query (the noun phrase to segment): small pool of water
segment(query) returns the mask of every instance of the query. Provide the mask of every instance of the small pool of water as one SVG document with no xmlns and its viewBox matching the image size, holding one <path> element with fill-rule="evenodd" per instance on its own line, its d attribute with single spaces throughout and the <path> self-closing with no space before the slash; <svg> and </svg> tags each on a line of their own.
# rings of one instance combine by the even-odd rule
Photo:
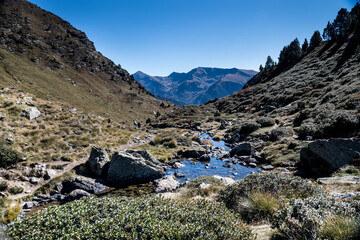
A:
<svg viewBox="0 0 360 240">
<path fill-rule="evenodd" d="M 231 165 L 231 167 L 225 167 L 226 162 L 222 160 L 219 160 L 215 157 L 211 157 L 210 162 L 202 162 L 190 160 L 185 160 L 182 162 L 185 166 L 179 169 L 171 169 L 166 172 L 166 175 L 171 175 L 177 173 L 185 174 L 187 176 L 177 179 L 181 182 L 198 177 L 202 175 L 218 175 L 224 177 L 230 177 L 236 180 L 244 178 L 247 175 L 253 172 L 261 171 L 261 168 L 256 168 L 246 167 L 242 165 L 229 162 Z M 203 140 L 205 139 L 209 141 L 213 144 L 213 147 L 223 148 L 228 151 L 232 149 L 225 145 L 225 141 L 214 141 L 206 132 L 200 136 Z"/>
</svg>

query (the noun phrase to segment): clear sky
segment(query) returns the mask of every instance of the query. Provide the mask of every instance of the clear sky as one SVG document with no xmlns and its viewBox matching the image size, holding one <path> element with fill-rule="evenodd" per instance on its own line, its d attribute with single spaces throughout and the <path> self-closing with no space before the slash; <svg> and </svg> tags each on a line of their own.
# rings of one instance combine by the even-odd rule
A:
<svg viewBox="0 0 360 240">
<path fill-rule="evenodd" d="M 131 74 L 139 70 L 151 75 L 164 76 L 174 71 L 179 72 L 186 72 L 198 66 L 206 67 L 237 68 L 258 70 L 259 65 L 264 63 L 268 54 L 277 62 L 279 51 L 297 37 L 301 44 L 305 37 L 309 39 L 315 30 L 322 32 L 328 21 L 335 18 L 340 7 L 351 9 L 355 4 L 357 0 L 223 0 L 30 0 L 30 1 L 70 22 L 73 26 L 85 32 L 91 41 L 93 41 L 97 50 L 130 72 Z"/>
</svg>

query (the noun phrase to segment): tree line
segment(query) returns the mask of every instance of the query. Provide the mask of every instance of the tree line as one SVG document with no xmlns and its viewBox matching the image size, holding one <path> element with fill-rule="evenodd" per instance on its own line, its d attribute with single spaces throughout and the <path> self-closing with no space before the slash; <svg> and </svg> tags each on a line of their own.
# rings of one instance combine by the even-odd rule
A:
<svg viewBox="0 0 360 240">
<path fill-rule="evenodd" d="M 279 70 L 284 70 L 289 68 L 299 62 L 303 56 L 310 52 L 322 43 L 323 39 L 327 41 L 340 41 L 346 39 L 352 32 L 360 30 L 360 4 L 357 2 L 353 9 L 349 12 L 344 8 L 340 9 L 336 17 L 333 22 L 329 21 L 321 36 L 320 32 L 316 30 L 310 39 L 310 44 L 306 38 L 305 38 L 303 43 L 300 47 L 300 43 L 297 38 L 288 45 L 284 46 L 279 55 L 277 64 L 270 56 L 268 56 L 264 68 L 261 64 L 258 70 L 262 71 L 271 72 L 275 67 Z"/>
</svg>

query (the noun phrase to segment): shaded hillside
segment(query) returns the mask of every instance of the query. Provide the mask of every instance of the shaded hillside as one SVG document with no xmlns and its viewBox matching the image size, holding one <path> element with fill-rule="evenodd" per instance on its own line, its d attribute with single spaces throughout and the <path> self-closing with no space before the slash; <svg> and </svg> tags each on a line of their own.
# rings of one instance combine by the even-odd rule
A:
<svg viewBox="0 0 360 240">
<path fill-rule="evenodd" d="M 138 72 L 133 75 L 147 90 L 155 95 L 169 100 L 176 104 L 180 102 L 187 104 L 201 104 L 211 99 L 223 97 L 231 94 L 236 91 L 240 90 L 249 79 L 257 73 L 251 70 L 241 70 L 234 68 L 230 69 L 208 68 L 199 67 L 199 68 L 194 69 L 187 73 L 173 73 L 166 77 L 153 77 L 141 72 Z"/>
<path fill-rule="evenodd" d="M 153 111 L 165 111 L 160 107 L 161 101 L 157 100 L 145 89 L 125 70 L 116 65 L 112 61 L 96 51 L 94 45 L 83 32 L 74 28 L 67 22 L 51 13 L 41 9 L 25 0 L 0 0 L 0 86 L 20 89 L 24 91 L 29 91 L 39 97 L 60 101 L 74 107 L 98 114 L 105 114 L 125 120 L 130 119 L 144 119 L 152 115 Z"/>
</svg>

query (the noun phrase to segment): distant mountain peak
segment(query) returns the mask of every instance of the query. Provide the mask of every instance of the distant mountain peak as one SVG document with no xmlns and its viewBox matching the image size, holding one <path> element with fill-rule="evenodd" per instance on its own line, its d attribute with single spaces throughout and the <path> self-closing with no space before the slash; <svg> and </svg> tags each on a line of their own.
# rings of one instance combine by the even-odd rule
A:
<svg viewBox="0 0 360 240">
<path fill-rule="evenodd" d="M 173 99 L 173 103 L 181 102 L 187 104 L 201 104 L 211 99 L 226 96 L 242 89 L 243 85 L 258 72 L 251 70 L 242 70 L 235 68 L 230 68 L 226 69 L 222 68 L 202 67 L 197 67 L 186 73 L 173 72 L 167 77 L 150 76 L 140 71 L 139 71 L 132 76 L 137 80 L 150 92 L 156 96 L 158 96 L 163 99 Z"/>
</svg>

